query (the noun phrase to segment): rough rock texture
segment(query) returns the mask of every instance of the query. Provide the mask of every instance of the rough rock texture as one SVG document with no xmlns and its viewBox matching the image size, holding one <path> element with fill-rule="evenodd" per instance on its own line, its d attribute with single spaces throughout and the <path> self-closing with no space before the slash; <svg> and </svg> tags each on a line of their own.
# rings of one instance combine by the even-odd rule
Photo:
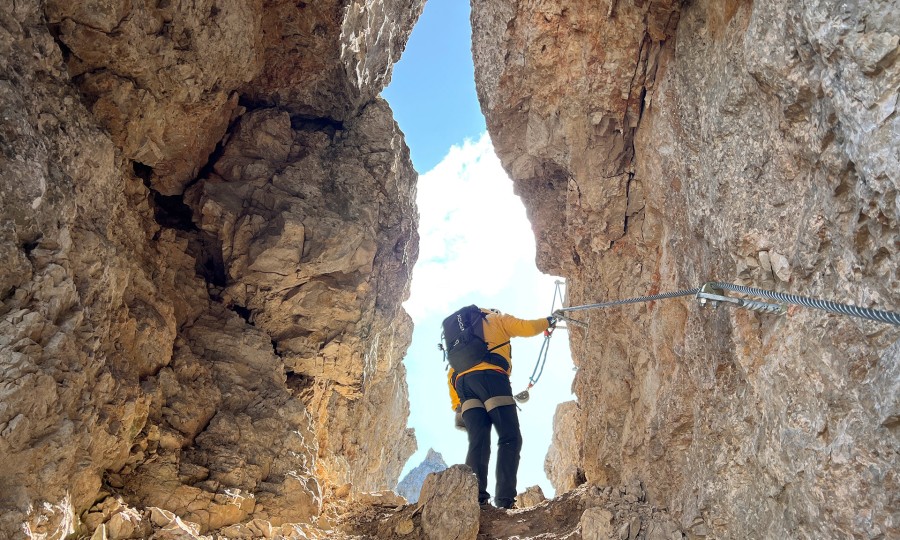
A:
<svg viewBox="0 0 900 540">
<path fill-rule="evenodd" d="M 432 473 L 436 473 L 447 469 L 447 465 L 444 460 L 441 454 L 430 448 L 424 460 L 407 474 L 398 484 L 396 490 L 398 494 L 406 498 L 409 503 L 417 503 L 422 486 L 427 476 Z"/>
<path fill-rule="evenodd" d="M 72 533 L 117 537 L 145 535 L 146 517 L 163 528 L 191 522 L 196 534 L 237 524 L 304 522 L 319 514 L 330 486 L 351 483 L 357 491 L 392 487 L 416 442 L 405 426 L 408 409 L 402 357 L 411 335 L 411 322 L 401 308 L 417 253 L 415 178 L 407 148 L 385 102 L 378 97 L 422 7 L 422 1 L 248 2 L 41 1 L 6 2 L 0 9 L 0 455 L 0 537 L 62 538 Z"/>
<path fill-rule="evenodd" d="M 516 496 L 516 508 L 527 508 L 535 506 L 546 500 L 546 498 L 543 491 L 539 485 L 535 485 L 527 488 L 524 492 Z"/>
<path fill-rule="evenodd" d="M 553 423 L 553 436 L 549 450 L 545 458 L 544 468 L 548 478 L 558 492 L 566 492 L 584 483 L 585 480 L 581 457 L 581 441 L 571 435 L 578 433 L 580 429 L 581 414 L 576 401 L 569 401 L 560 404 L 554 414 Z"/>
<path fill-rule="evenodd" d="M 596 2 L 473 1 L 473 49 L 479 95 L 495 147 L 527 207 L 538 239 L 538 264 L 544 271 L 567 276 L 571 305 L 694 287 L 712 278 L 890 310 L 900 310 L 898 195 L 900 184 L 900 115 L 896 112 L 900 82 L 900 5 L 895 1 L 745 1 L 607 0 Z M 590 330 L 571 332 L 578 403 L 564 405 L 576 421 L 559 424 L 547 466 L 557 488 L 570 489 L 581 471 L 589 482 L 614 484 L 640 478 L 654 503 L 668 507 L 684 530 L 694 537 L 891 537 L 900 535 L 896 516 L 900 335 L 895 327 L 799 308 L 778 319 L 743 311 L 701 311 L 687 298 L 586 313 Z"/>
<path fill-rule="evenodd" d="M 421 525 L 424 537 L 433 540 L 474 540 L 478 533 L 479 523 L 478 482 L 473 470 L 465 465 L 454 465 L 446 470 L 428 475 L 423 484 L 418 504 L 422 511 Z"/>
</svg>

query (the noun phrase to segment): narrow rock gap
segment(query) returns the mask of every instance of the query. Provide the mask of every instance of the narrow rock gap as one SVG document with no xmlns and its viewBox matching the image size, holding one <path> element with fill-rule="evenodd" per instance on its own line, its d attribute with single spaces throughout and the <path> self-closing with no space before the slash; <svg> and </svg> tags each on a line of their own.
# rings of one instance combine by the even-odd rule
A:
<svg viewBox="0 0 900 540">
<path fill-rule="evenodd" d="M 193 255 L 197 262 L 195 268 L 197 274 L 207 282 L 211 300 L 221 301 L 220 292 L 227 284 L 227 277 L 221 253 L 221 241 L 205 233 L 196 238 L 197 245 L 193 249 L 189 249 L 189 254 Z"/>
<path fill-rule="evenodd" d="M 40 243 L 41 239 L 43 238 L 43 234 L 38 234 L 34 239 L 25 241 L 21 244 L 21 248 L 27 257 L 30 259 L 32 253 L 37 247 Z"/>
<path fill-rule="evenodd" d="M 215 165 L 224 153 L 226 143 L 234 132 L 237 124 L 243 116 L 239 115 L 231 120 L 225 132 L 213 151 L 209 156 L 206 163 L 200 168 L 195 178 L 190 181 L 185 187 L 185 191 L 197 183 L 202 179 L 207 178 L 214 172 Z"/>
<path fill-rule="evenodd" d="M 253 311 L 246 307 L 237 304 L 233 304 L 226 307 L 236 313 L 250 325 L 255 326 L 253 319 L 252 321 Z"/>
<path fill-rule="evenodd" d="M 294 395 L 302 400 L 306 401 L 304 398 L 310 395 L 313 391 L 313 387 L 315 383 L 315 377 L 302 373 L 295 372 L 289 369 L 286 372 L 286 383 L 288 387 Z"/>
<path fill-rule="evenodd" d="M 218 413 L 219 409 L 218 409 L 213 414 L 209 415 L 196 431 L 195 435 L 189 439 L 189 446 L 186 448 L 195 449 L 195 442 L 198 436 L 204 433 L 208 428 Z M 186 462 L 193 463 L 203 466 L 203 463 L 198 463 L 194 460 L 190 459 L 190 453 L 186 453 Z M 174 427 L 170 425 L 171 428 L 177 432 L 184 433 Z M 188 440 L 187 435 L 184 440 Z"/>
<path fill-rule="evenodd" d="M 206 282 L 210 299 L 221 303 L 221 292 L 227 285 L 227 275 L 221 251 L 221 241 L 211 234 L 199 229 L 193 220 L 195 210 L 185 203 L 183 193 L 199 182 L 213 173 L 215 165 L 224 153 L 224 146 L 240 117 L 233 119 L 225 134 L 198 173 L 184 188 L 182 194 L 169 196 L 162 195 L 152 187 L 153 168 L 141 162 L 132 161 L 134 174 L 141 179 L 150 192 L 150 201 L 156 222 L 162 227 L 177 230 L 187 234 L 189 238 L 187 253 L 196 260 L 195 273 Z M 250 310 L 242 306 L 227 306 L 252 325 L 252 314 Z"/>
<path fill-rule="evenodd" d="M 66 65 L 74 54 L 70 47 L 63 42 L 61 38 L 60 25 L 59 23 L 47 24 L 48 31 L 60 50 L 62 55 L 63 63 Z"/>
<path fill-rule="evenodd" d="M 244 95 L 240 95 L 238 101 L 238 105 L 245 108 L 249 111 L 274 107 L 273 104 L 263 100 L 255 100 L 248 97 Z"/>
<path fill-rule="evenodd" d="M 138 161 L 132 161 L 132 169 L 136 177 L 140 178 L 148 189 L 151 196 L 150 200 L 156 222 L 163 227 L 189 232 L 194 232 L 198 230 L 192 219 L 192 209 L 184 203 L 183 195 L 166 196 L 161 194 L 152 187 L 153 168 Z"/>
<path fill-rule="evenodd" d="M 327 117 L 314 117 L 302 115 L 291 115 L 291 126 L 293 130 L 298 131 L 316 132 L 325 131 L 328 135 L 333 137 L 336 132 L 344 130 L 344 125 L 342 121 L 337 120 Z"/>
<path fill-rule="evenodd" d="M 645 111 L 646 104 L 646 100 L 647 90 L 646 86 L 642 86 L 639 99 L 639 106 L 638 123 L 638 127 Z"/>
<path fill-rule="evenodd" d="M 631 185 L 634 178 L 634 173 L 628 172 L 627 177 L 625 191 L 626 191 L 625 196 L 626 207 L 623 226 L 623 233 L 622 237 L 624 238 L 628 231 L 629 219 L 628 209 L 630 205 L 631 201 Z M 632 147 L 633 149 L 633 142 Z"/>
<path fill-rule="evenodd" d="M 193 222 L 193 211 L 184 201 L 182 195 L 164 196 L 152 189 L 154 206 L 154 216 L 157 223 L 164 227 L 176 229 L 188 232 L 195 232 L 198 230 L 196 226 Z"/>
</svg>

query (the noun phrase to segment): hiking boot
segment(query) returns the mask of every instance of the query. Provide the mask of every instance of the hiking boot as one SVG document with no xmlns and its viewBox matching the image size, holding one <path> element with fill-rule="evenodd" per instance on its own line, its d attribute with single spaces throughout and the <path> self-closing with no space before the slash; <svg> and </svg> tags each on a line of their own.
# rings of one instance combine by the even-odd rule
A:
<svg viewBox="0 0 900 540">
<path fill-rule="evenodd" d="M 515 503 L 515 499 L 495 499 L 495 503 L 498 508 L 505 509 L 513 509 Z"/>
</svg>

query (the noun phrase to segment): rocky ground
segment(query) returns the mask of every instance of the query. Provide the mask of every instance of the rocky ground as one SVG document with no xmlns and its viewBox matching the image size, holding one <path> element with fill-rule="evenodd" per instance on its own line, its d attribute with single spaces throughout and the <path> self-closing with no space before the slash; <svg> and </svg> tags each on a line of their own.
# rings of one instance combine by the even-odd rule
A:
<svg viewBox="0 0 900 540">
<path fill-rule="evenodd" d="M 110 498 L 97 505 L 88 516 L 97 528 L 90 540 L 120 540 L 132 538 L 151 538 L 157 540 L 206 540 L 282 538 L 286 539 L 483 540 L 575 539 L 662 540 L 682 540 L 682 533 L 667 512 L 646 502 L 644 489 L 639 483 L 615 488 L 583 485 L 555 499 L 547 500 L 540 497 L 525 501 L 520 498 L 514 510 L 503 510 L 491 506 L 479 507 L 474 476 L 466 467 L 457 465 L 428 477 L 423 488 L 420 504 L 410 504 L 392 492 L 364 493 L 333 493 L 322 513 L 313 523 L 273 526 L 270 522 L 259 519 L 201 534 L 199 525 L 180 519 L 170 512 L 157 508 L 138 511 Z"/>
</svg>

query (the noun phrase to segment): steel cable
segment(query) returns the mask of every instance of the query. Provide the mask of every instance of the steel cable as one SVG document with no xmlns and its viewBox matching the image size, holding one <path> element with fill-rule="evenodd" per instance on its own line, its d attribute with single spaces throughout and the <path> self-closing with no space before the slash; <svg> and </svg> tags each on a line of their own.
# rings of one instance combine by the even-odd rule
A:
<svg viewBox="0 0 900 540">
<path fill-rule="evenodd" d="M 683 296 L 696 295 L 700 290 L 700 288 L 689 289 L 653 295 L 617 300 L 608 302 L 561 308 L 556 311 L 565 312 L 570 312 L 601 308 L 637 303 L 646 302 Z"/>
<path fill-rule="evenodd" d="M 818 309 L 833 313 L 847 315 L 900 326 L 900 313 L 873 309 L 845 304 L 819 299 L 800 296 L 786 293 L 782 293 L 751 287 L 719 282 L 709 282 L 712 287 L 748 295 L 772 299 L 782 302 Z M 560 308 L 557 312 L 561 313 L 603 308 L 698 294 L 702 288 L 694 288 L 671 292 L 584 305 Z"/>
<path fill-rule="evenodd" d="M 870 320 L 896 325 L 900 325 L 900 313 L 885 311 L 839 303 L 830 301 L 771 291 L 727 283 L 713 282 L 712 286 L 717 288 L 754 296 L 769 298 L 783 302 L 822 310 L 834 313 L 853 316 Z"/>
</svg>

